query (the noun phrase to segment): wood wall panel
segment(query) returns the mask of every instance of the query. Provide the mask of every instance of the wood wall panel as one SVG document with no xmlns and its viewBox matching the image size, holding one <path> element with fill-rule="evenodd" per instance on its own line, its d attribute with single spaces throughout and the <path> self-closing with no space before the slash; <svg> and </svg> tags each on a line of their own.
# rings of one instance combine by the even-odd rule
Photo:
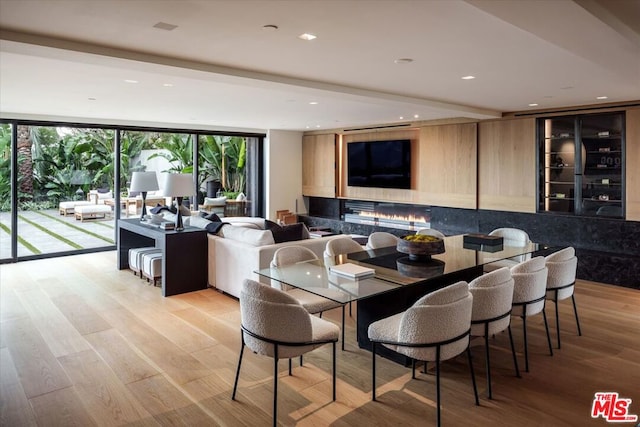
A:
<svg viewBox="0 0 640 427">
<path fill-rule="evenodd" d="M 478 144 L 478 208 L 505 211 L 536 213 L 536 188 L 537 176 L 535 119 L 531 118 L 484 122 L 479 123 Z"/>
<path fill-rule="evenodd" d="M 626 215 L 626 220 L 640 221 L 640 109 L 628 109 L 626 115 Z"/>
<path fill-rule="evenodd" d="M 420 129 L 420 138 L 418 164 L 416 168 L 418 179 L 417 188 L 419 192 L 418 202 L 439 206 L 473 209 L 477 208 L 476 187 L 477 169 L 476 161 L 477 155 L 477 125 L 473 123 L 452 125 L 428 126 Z"/>
<path fill-rule="evenodd" d="M 332 198 L 336 196 L 336 172 L 335 167 L 336 161 L 335 157 L 336 149 L 335 142 L 336 138 L 336 134 L 326 134 L 324 135 L 311 135 L 303 137 L 302 146 L 302 194 L 305 196 L 325 197 Z"/>
</svg>

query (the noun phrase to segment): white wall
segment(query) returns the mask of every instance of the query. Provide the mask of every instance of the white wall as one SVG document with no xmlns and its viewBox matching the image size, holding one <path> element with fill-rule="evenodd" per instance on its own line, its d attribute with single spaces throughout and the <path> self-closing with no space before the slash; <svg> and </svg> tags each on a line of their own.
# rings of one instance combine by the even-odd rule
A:
<svg viewBox="0 0 640 427">
<path fill-rule="evenodd" d="M 265 166 L 266 200 L 265 212 L 268 219 L 275 220 L 275 211 L 287 209 L 295 213 L 306 213 L 302 195 L 302 132 L 293 131 L 269 130 L 265 142 Z M 295 211 L 297 203 L 298 212 Z"/>
</svg>

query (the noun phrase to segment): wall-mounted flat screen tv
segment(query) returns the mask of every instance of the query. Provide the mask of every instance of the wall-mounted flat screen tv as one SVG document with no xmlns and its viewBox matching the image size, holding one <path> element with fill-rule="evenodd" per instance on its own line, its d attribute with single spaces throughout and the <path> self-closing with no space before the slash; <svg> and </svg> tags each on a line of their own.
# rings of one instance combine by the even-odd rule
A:
<svg viewBox="0 0 640 427">
<path fill-rule="evenodd" d="M 384 141 L 351 142 L 347 144 L 348 174 L 348 186 L 411 189 L 411 140 L 389 140 Z"/>
</svg>

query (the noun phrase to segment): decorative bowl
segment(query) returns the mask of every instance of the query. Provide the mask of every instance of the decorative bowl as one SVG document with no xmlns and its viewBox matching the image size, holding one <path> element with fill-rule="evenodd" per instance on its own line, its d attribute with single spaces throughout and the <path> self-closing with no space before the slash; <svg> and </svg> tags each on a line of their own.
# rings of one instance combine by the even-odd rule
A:
<svg viewBox="0 0 640 427">
<path fill-rule="evenodd" d="M 409 259 L 413 261 L 422 260 L 429 260 L 432 255 L 443 253 L 445 252 L 445 248 L 443 239 L 434 236 L 426 235 L 413 235 L 405 236 L 398 240 L 397 247 L 397 251 L 409 255 Z"/>
</svg>

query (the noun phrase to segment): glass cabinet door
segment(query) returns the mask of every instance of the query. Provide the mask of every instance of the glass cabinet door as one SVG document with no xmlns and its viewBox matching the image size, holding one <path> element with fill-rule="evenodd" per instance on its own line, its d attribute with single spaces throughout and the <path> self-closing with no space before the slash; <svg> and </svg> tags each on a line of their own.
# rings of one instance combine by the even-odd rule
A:
<svg viewBox="0 0 640 427">
<path fill-rule="evenodd" d="M 619 114 L 602 114 L 604 115 L 585 116 L 581 117 L 581 137 L 583 157 L 582 186 L 582 214 L 613 217 L 623 217 L 623 116 Z"/>
<path fill-rule="evenodd" d="M 539 159 L 539 212 L 571 213 L 579 215 L 624 218 L 624 113 L 616 113 L 566 116 L 538 119 Z"/>
<path fill-rule="evenodd" d="M 541 211 L 573 213 L 576 196 L 575 178 L 576 170 L 576 145 L 575 140 L 576 126 L 574 117 L 559 117 L 557 118 L 543 119 L 539 121 L 539 135 L 541 135 L 540 152 L 540 181 L 539 186 L 540 194 L 539 199 Z"/>
</svg>

